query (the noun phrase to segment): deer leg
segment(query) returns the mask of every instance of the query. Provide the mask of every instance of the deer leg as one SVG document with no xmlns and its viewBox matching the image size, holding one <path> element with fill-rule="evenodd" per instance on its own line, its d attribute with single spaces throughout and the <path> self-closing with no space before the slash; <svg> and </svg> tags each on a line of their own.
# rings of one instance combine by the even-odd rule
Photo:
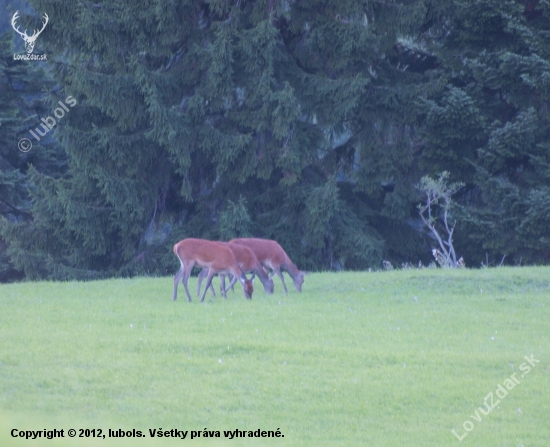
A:
<svg viewBox="0 0 550 447">
<path fill-rule="evenodd" d="M 285 293 L 288 293 L 284 279 L 283 275 L 279 268 L 275 269 L 274 270 L 274 271 L 281 280 L 282 282 L 283 288 Z"/>
<path fill-rule="evenodd" d="M 225 275 L 220 273 L 218 275 L 220 279 L 220 292 L 222 295 L 223 296 L 225 289 L 226 291 L 225 284 Z"/>
<path fill-rule="evenodd" d="M 182 281 L 184 285 L 185 290 L 187 294 L 188 300 L 190 302 L 192 301 L 191 298 L 188 288 L 188 283 L 189 277 L 193 267 L 193 264 L 190 264 L 185 270 L 183 276 Z"/>
<path fill-rule="evenodd" d="M 210 291 L 212 292 L 212 296 L 216 296 L 216 292 L 214 292 L 214 284 L 210 283 Z M 220 293 L 221 291 L 221 283 L 220 285 Z M 223 296 L 223 293 L 222 294 Z"/>
<path fill-rule="evenodd" d="M 225 279 L 226 281 L 226 276 L 225 274 L 219 273 L 218 275 L 220 279 L 220 292 L 222 295 L 227 291 L 226 284 Z"/>
<path fill-rule="evenodd" d="M 229 289 L 230 287 L 233 292 L 234 290 L 234 285 L 237 281 L 237 277 L 236 277 L 232 275 L 230 275 L 231 281 L 230 279 Z"/>
<path fill-rule="evenodd" d="M 211 285 L 213 276 L 215 275 L 215 273 L 214 271 L 209 269 L 208 272 L 207 280 L 204 292 L 203 293 L 200 301 L 203 302 L 207 291 L 208 289 Z"/>
<path fill-rule="evenodd" d="M 220 274 L 220 289 L 224 299 L 228 299 L 227 298 L 225 283 L 225 279 L 226 275 Z"/>
<path fill-rule="evenodd" d="M 203 268 L 201 272 L 200 272 L 198 276 L 197 293 L 197 298 L 200 294 L 200 292 L 201 284 L 203 280 L 207 275 L 208 274 L 208 270 L 207 268 Z M 214 297 L 215 295 L 216 297 L 214 289 L 211 285 L 210 289 Z"/>
<path fill-rule="evenodd" d="M 203 268 L 199 274 L 197 278 L 198 282 L 197 285 L 197 289 L 196 296 L 198 297 L 200 294 L 200 290 L 202 281 L 206 275 L 207 273 L 207 269 L 205 268 Z"/>
<path fill-rule="evenodd" d="M 175 301 L 177 300 L 177 290 L 179 283 L 180 279 L 181 281 L 184 275 L 184 269 L 183 264 L 180 269 L 176 274 L 174 277 L 174 285 L 173 296 L 172 300 Z"/>
</svg>

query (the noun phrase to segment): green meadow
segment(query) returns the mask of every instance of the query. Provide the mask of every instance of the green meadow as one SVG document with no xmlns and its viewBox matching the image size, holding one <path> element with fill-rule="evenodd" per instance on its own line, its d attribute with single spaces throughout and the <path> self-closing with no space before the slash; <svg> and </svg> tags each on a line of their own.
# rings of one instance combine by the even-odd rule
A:
<svg viewBox="0 0 550 447">
<path fill-rule="evenodd" d="M 47 282 L 0 285 L 0 446 L 154 446 L 158 445 L 329 446 L 541 446 L 550 446 L 550 268 L 498 268 L 479 270 L 411 270 L 380 272 L 321 273 L 307 275 L 301 295 L 287 279 L 288 295 L 283 294 L 280 281 L 275 277 L 275 294 L 268 296 L 257 280 L 252 301 L 245 300 L 239 284 L 226 300 L 208 293 L 203 304 L 195 296 L 190 304 L 181 285 L 177 302 L 171 301 L 173 278 L 142 278 L 87 282 Z M 144 438 L 78 438 L 79 429 L 142 431 Z M 64 429 L 65 438 L 27 440 L 10 436 L 13 429 L 19 431 Z M 280 430 L 281 438 L 224 438 L 224 430 Z M 186 439 L 150 438 L 150 429 L 189 431 Z M 491 392 L 494 400 L 486 415 L 478 410 Z M 203 438 L 204 430 L 221 433 L 219 438 Z M 526 357 L 539 361 L 525 372 Z M 77 438 L 66 436 L 70 428 L 77 430 Z M 197 278 L 190 278 L 190 290 L 194 292 Z M 191 431 L 202 433 L 191 440 Z"/>
</svg>

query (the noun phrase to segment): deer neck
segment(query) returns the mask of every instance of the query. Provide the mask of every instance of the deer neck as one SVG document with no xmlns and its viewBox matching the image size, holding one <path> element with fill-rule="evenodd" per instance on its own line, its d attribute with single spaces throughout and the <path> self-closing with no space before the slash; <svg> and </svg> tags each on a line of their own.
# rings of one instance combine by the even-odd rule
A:
<svg viewBox="0 0 550 447">
<path fill-rule="evenodd" d="M 287 259 L 283 265 L 282 264 L 283 269 L 287 271 L 287 272 L 293 279 L 300 273 L 299 269 L 295 266 L 291 260 L 287 258 Z"/>
</svg>

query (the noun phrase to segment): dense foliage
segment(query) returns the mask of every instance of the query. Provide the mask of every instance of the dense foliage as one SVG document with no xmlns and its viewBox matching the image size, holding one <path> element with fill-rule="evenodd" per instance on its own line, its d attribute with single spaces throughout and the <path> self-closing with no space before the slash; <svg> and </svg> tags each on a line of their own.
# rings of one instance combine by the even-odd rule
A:
<svg viewBox="0 0 550 447">
<path fill-rule="evenodd" d="M 33 147 L 34 157 L 54 153 L 57 163 L 38 163 L 21 155 L 6 137 L 32 127 L 12 96 L 3 100 L 1 113 L 14 117 L 15 131 L 0 127 L 1 154 L 19 159 L 9 172 L 0 166 L 0 186 L 9 184 L 22 215 L 2 211 L 0 260 L 30 278 L 88 278 L 117 275 L 172 273 L 176 269 L 170 246 L 187 236 L 222 239 L 249 235 L 277 239 L 302 270 L 381 268 L 383 258 L 396 262 L 430 262 L 431 250 L 437 244 L 417 213 L 423 194 L 415 187 L 423 176 L 449 171 L 451 181 L 464 183 L 448 213 L 455 224 L 455 249 L 472 267 L 487 259 L 515 263 L 549 263 L 550 241 L 545 224 L 550 216 L 550 174 L 548 97 L 550 73 L 550 2 L 525 0 L 249 1 L 76 1 L 30 0 L 38 18 L 45 11 L 51 19 L 38 44 L 48 55 L 45 76 L 25 88 L 47 91 L 41 102 L 47 116 L 58 101 L 72 95 L 77 102 L 51 134 L 51 148 Z M 10 61 L 23 76 L 31 75 L 37 62 Z"/>
<path fill-rule="evenodd" d="M 32 219 L 30 204 L 29 166 L 33 166 L 53 177 L 61 175 L 64 169 L 65 158 L 60 152 L 59 145 L 51 138 L 41 139 L 40 143 L 35 142 L 34 150 L 28 146 L 28 130 L 36 126 L 36 116 L 45 116 L 46 103 L 41 92 L 42 87 L 52 87 L 52 81 L 44 79 L 45 73 L 36 65 L 26 67 L 13 60 L 14 49 L 11 42 L 12 36 L 4 33 L 0 38 L 0 223 L 7 230 L 5 234 L 16 228 L 18 223 L 26 222 Z M 19 278 L 22 272 L 15 270 L 8 254 L 8 243 L 0 234 L 0 281 L 5 281 L 11 278 Z M 9 238 L 11 250 L 17 250 L 17 241 Z M 27 141 L 18 141 L 22 138 L 27 138 Z"/>
</svg>

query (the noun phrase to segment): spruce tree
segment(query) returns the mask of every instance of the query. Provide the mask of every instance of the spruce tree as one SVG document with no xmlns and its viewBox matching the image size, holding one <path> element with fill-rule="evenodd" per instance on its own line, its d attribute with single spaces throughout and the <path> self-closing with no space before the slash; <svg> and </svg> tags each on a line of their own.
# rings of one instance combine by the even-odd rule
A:
<svg viewBox="0 0 550 447">
<path fill-rule="evenodd" d="M 53 176 L 62 174 L 65 158 L 60 154 L 59 147 L 50 137 L 36 141 L 29 132 L 40 122 L 40 117 L 45 116 L 49 106 L 44 102 L 44 90 L 53 88 L 53 83 L 42 68 L 42 64 L 33 61 L 23 62 L 14 60 L 13 33 L 9 32 L 0 36 L 0 212 L 0 282 L 21 277 L 22 267 L 17 261 L 11 263 L 12 255 L 18 252 L 17 241 L 12 242 L 9 234 L 16 232 L 19 225 L 32 221 L 29 185 L 29 166 L 35 166 Z"/>
<path fill-rule="evenodd" d="M 485 107 L 455 76 L 457 65 L 455 58 L 465 11 L 457 2 L 418 1 L 370 2 L 340 1 L 164 2 L 162 8 L 147 1 L 61 4 L 52 0 L 31 0 L 36 11 L 48 11 L 52 27 L 42 37 L 60 90 L 51 95 L 53 101 L 71 94 L 78 101 L 55 133 L 68 158 L 68 171 L 60 178 L 36 168 L 30 175 L 34 221 L 11 228 L 10 245 L 19 249 L 13 256 L 26 271 L 53 278 L 85 278 L 121 274 L 173 272 L 172 243 L 189 236 L 215 239 L 238 233 L 277 239 L 302 269 L 380 268 L 382 259 L 416 261 L 421 254 L 430 255 L 421 233 L 415 230 L 419 197 L 413 185 L 425 174 L 447 169 L 471 185 L 477 177 L 470 162 L 478 163 L 478 149 L 488 138 L 489 117 L 476 115 Z M 453 112 L 464 118 L 455 132 Z"/>
<path fill-rule="evenodd" d="M 467 186 L 461 194 L 463 232 L 458 234 L 461 251 L 470 253 L 470 265 L 479 265 L 489 255 L 494 263 L 506 258 L 506 262 L 548 262 L 550 252 L 545 230 L 540 222 L 549 210 L 547 201 L 541 200 L 547 190 L 549 154 L 547 142 L 549 137 L 548 88 L 546 80 L 550 74 L 550 54 L 547 35 L 550 24 L 549 8 L 546 2 L 481 0 L 461 0 L 455 2 L 448 26 L 448 33 L 436 53 L 442 64 L 435 70 L 445 81 L 423 104 L 425 114 L 423 163 L 427 170 L 449 169 L 456 180 L 466 181 Z"/>
</svg>

